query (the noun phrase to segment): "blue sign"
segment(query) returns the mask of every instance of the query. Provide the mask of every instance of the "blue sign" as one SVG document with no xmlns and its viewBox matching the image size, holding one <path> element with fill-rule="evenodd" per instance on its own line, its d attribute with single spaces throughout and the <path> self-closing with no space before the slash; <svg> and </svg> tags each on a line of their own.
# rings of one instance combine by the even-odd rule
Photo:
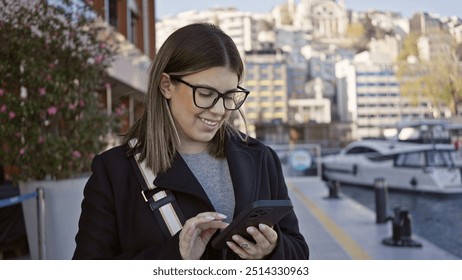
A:
<svg viewBox="0 0 462 280">
<path fill-rule="evenodd" d="M 310 154 L 307 151 L 303 150 L 296 150 L 292 152 L 291 152 L 289 156 L 289 163 L 291 167 L 298 171 L 304 171 L 310 168 L 310 167 L 312 163 L 312 158 Z"/>
</svg>

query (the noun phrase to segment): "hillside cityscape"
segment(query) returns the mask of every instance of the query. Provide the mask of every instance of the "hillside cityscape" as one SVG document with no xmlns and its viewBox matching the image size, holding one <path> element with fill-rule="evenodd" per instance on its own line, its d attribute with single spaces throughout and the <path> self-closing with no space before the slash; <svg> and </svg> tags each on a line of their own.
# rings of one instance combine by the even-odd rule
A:
<svg viewBox="0 0 462 280">
<path fill-rule="evenodd" d="M 236 43 L 244 59 L 246 74 L 243 84 L 251 93 L 244 107 L 250 133 L 270 143 L 305 142 L 316 142 L 325 147 L 343 146 L 352 140 L 371 137 L 381 137 L 399 122 L 427 119 L 449 119 L 453 121 L 461 116 L 459 102 L 461 95 L 462 20 L 458 17 L 442 17 L 423 10 L 408 19 L 395 12 L 373 10 L 365 11 L 350 11 L 342 1 L 322 0 L 301 0 L 297 5 L 293 0 L 283 1 L 266 14 L 259 14 L 228 8 L 213 8 L 200 11 L 192 10 L 159 19 L 156 23 L 156 47 L 159 48 L 168 36 L 179 27 L 196 22 L 209 22 L 220 26 Z"/>
</svg>

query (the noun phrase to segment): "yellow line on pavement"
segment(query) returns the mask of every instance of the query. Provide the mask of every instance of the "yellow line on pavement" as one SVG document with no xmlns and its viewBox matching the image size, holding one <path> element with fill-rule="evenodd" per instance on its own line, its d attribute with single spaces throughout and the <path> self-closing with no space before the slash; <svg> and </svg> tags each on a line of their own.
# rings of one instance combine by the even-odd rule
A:
<svg viewBox="0 0 462 280">
<path fill-rule="evenodd" d="M 352 239 L 352 238 L 331 219 L 328 216 L 325 212 L 321 209 L 312 201 L 308 198 L 292 183 L 288 183 L 289 187 L 298 194 L 302 201 L 317 219 L 335 239 L 352 259 L 357 260 L 367 260 L 372 258 Z"/>
</svg>

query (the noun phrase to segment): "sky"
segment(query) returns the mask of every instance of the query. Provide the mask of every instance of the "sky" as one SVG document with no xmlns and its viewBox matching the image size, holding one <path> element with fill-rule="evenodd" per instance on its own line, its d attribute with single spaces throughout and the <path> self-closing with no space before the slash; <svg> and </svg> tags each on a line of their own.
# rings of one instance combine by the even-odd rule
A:
<svg viewBox="0 0 462 280">
<path fill-rule="evenodd" d="M 347 9 L 355 11 L 364 11 L 370 9 L 376 9 L 386 11 L 398 12 L 405 17 L 410 17 L 416 12 L 423 11 L 438 14 L 441 16 L 458 16 L 462 19 L 462 7 L 461 0 L 344 0 Z M 175 15 L 181 12 L 191 10 L 203 10 L 215 7 L 234 7 L 238 10 L 259 13 L 264 13 L 268 12 L 277 5 L 286 1 L 284 0 L 196 0 L 156 0 L 156 18 L 162 18 L 168 15 Z M 301 0 L 295 0 L 295 3 L 299 3 Z"/>
</svg>

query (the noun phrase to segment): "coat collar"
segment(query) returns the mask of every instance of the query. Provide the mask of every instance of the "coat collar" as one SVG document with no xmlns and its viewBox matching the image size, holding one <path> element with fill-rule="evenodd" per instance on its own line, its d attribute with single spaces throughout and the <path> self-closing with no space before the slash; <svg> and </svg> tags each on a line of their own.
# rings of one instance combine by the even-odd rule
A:
<svg viewBox="0 0 462 280">
<path fill-rule="evenodd" d="M 239 213 L 243 208 L 253 201 L 257 195 L 256 191 L 259 184 L 260 165 L 262 156 L 261 150 L 255 147 L 258 142 L 250 137 L 246 143 L 238 137 L 234 136 L 230 136 L 225 143 L 225 152 L 227 159 L 233 185 L 234 189 L 236 202 L 235 213 Z M 208 203 L 213 208 L 210 201 L 202 187 L 189 168 L 181 156 L 178 153 L 172 164 L 172 167 L 164 173 L 158 174 L 154 182 L 156 186 L 174 191 L 186 193 L 196 197 Z"/>
</svg>

